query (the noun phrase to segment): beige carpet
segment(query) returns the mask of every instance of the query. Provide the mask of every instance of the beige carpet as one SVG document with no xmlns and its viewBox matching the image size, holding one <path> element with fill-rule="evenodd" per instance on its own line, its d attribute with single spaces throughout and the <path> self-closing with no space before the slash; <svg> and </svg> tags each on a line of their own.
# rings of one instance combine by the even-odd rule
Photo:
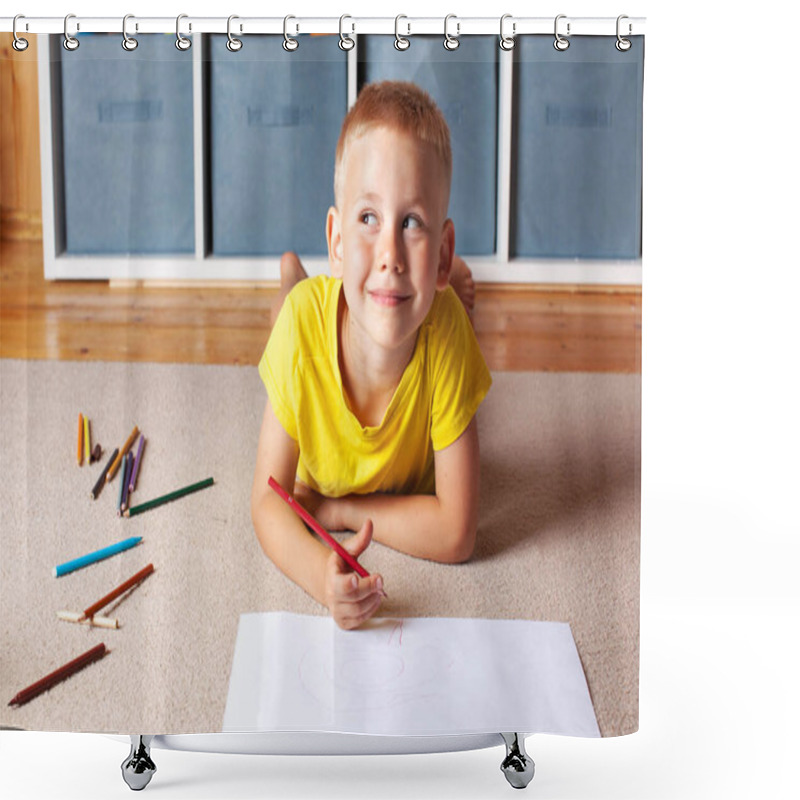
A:
<svg viewBox="0 0 800 800">
<path fill-rule="evenodd" d="M 259 548 L 249 519 L 249 494 L 264 393 L 255 368 L 113 363 L 28 362 L 0 360 L 0 726 L 28 729 L 120 733 L 201 733 L 221 730 L 239 613 L 282 609 L 311 614 L 327 613 L 273 567 Z M 383 573 L 389 595 L 379 615 L 517 618 L 570 622 L 603 736 L 627 734 L 638 728 L 640 453 L 640 376 L 588 374 L 496 373 L 494 386 L 479 413 L 482 465 L 480 526 L 476 555 L 466 565 L 440 565 L 413 559 L 376 544 L 362 557 L 366 568 Z M 212 488 L 125 521 L 116 517 L 117 480 L 93 502 L 89 493 L 109 453 L 126 439 L 135 423 L 148 438 L 136 495 L 139 502 L 212 475 L 216 483 Z M 57 609 L 81 610 L 152 561 L 157 571 L 112 610 L 123 627 L 109 631 L 57 621 Z M 104 659 L 20 708 L 6 706 L 15 693 L 101 641 L 110 649 Z M 142 544 L 126 553 L 58 579 L 50 574 L 55 565 L 129 536 L 142 536 Z M 99 464 L 78 468 L 75 454 L 79 411 L 91 419 L 93 442 L 101 442 L 106 456 Z"/>
</svg>

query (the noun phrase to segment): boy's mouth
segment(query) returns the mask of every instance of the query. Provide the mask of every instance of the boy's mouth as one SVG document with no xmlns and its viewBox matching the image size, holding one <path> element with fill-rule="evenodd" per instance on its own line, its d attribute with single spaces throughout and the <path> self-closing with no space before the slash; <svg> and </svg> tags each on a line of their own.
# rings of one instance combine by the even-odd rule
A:
<svg viewBox="0 0 800 800">
<path fill-rule="evenodd" d="M 370 290 L 369 293 L 370 297 L 379 305 L 386 307 L 393 307 L 398 305 L 409 299 L 409 295 L 404 295 L 398 292 L 387 290 Z"/>
</svg>

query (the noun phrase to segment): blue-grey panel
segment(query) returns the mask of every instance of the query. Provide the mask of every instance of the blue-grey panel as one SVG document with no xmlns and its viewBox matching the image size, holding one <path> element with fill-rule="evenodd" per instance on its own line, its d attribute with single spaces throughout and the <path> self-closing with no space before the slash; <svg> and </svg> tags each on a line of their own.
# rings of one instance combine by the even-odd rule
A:
<svg viewBox="0 0 800 800">
<path fill-rule="evenodd" d="M 187 253 L 194 252 L 194 192 L 192 52 L 178 52 L 173 37 L 155 34 L 137 36 L 138 48 L 131 52 L 123 50 L 119 34 L 79 34 L 80 47 L 72 52 L 61 51 L 61 65 L 66 251 L 73 254 L 126 253 L 134 254 Z"/>
<path fill-rule="evenodd" d="M 290 249 L 306 255 L 327 254 L 325 227 L 327 210 L 334 203 L 333 182 L 336 143 L 347 106 L 347 61 L 336 36 L 299 36 L 299 47 L 292 53 L 282 49 L 283 36 L 264 35 L 244 37 L 242 50 L 232 53 L 226 47 L 227 35 L 211 36 L 210 88 L 212 224 L 212 251 L 218 255 L 276 255 Z"/>
<path fill-rule="evenodd" d="M 573 37 L 569 48 L 561 53 L 554 48 L 552 36 L 518 36 L 515 51 L 511 250 L 517 257 L 639 258 L 641 249 L 643 37 L 631 37 L 632 47 L 627 53 L 616 50 L 614 37 Z"/>
<path fill-rule="evenodd" d="M 428 92 L 441 108 L 450 127 L 453 156 L 453 172 L 449 213 L 455 224 L 457 253 L 483 255 L 495 253 L 496 211 L 498 72 L 498 49 L 496 36 L 471 36 L 463 38 L 457 51 L 446 51 L 442 36 L 413 36 L 408 50 L 398 51 L 394 46 L 395 38 L 386 36 L 359 37 L 359 56 L 364 84 L 387 79 L 412 81 Z"/>
</svg>

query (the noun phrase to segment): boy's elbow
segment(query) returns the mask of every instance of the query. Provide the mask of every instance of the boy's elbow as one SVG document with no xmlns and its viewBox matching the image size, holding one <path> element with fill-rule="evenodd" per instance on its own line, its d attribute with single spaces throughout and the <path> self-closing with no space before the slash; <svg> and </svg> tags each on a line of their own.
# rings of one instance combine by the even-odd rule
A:
<svg viewBox="0 0 800 800">
<path fill-rule="evenodd" d="M 473 556 L 477 534 L 477 524 L 470 522 L 458 526 L 452 533 L 442 560 L 446 563 L 457 564 L 466 562 Z"/>
</svg>

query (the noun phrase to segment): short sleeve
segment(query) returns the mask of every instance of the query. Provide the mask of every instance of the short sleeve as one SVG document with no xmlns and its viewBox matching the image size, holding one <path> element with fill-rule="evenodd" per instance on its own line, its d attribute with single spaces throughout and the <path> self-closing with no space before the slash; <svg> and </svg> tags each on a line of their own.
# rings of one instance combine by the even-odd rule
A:
<svg viewBox="0 0 800 800">
<path fill-rule="evenodd" d="M 434 450 L 442 450 L 457 440 L 466 429 L 491 386 L 492 380 L 467 314 L 452 288 L 448 287 L 442 294 L 435 318 L 432 323 L 430 350 L 431 379 L 433 386 L 431 417 L 431 439 Z"/>
<path fill-rule="evenodd" d="M 289 436 L 297 441 L 298 437 L 295 396 L 295 379 L 297 362 L 296 310 L 291 292 L 286 298 L 274 324 L 258 366 L 258 371 L 267 391 L 272 408 L 277 418 Z"/>
</svg>

